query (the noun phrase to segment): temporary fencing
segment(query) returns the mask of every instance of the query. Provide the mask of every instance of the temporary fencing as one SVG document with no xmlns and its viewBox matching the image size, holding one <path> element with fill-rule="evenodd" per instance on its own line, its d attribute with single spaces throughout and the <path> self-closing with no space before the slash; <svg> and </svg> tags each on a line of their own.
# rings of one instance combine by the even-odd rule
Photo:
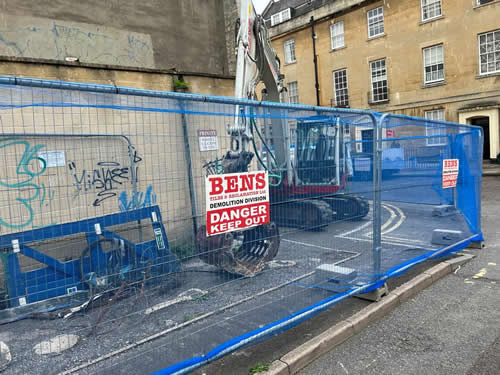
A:
<svg viewBox="0 0 500 375">
<path fill-rule="evenodd" d="M 0 76 L 1 169 L 0 180 L 0 321 L 3 339 L 15 357 L 6 373 L 185 373 L 234 350 L 279 333 L 350 296 L 368 292 L 420 262 L 464 249 L 472 241 L 481 241 L 480 198 L 482 159 L 482 133 L 479 127 L 367 111 L 250 101 L 227 98 Z M 239 144 L 227 134 L 227 129 L 250 128 L 250 154 L 236 160 L 230 152 Z"/>
</svg>

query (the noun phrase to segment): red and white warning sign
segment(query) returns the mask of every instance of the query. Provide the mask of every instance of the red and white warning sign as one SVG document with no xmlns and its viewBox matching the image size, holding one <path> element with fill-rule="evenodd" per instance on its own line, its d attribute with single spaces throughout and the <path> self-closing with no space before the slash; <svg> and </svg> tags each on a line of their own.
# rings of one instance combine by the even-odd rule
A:
<svg viewBox="0 0 500 375">
<path fill-rule="evenodd" d="M 442 184 L 442 188 L 449 188 L 456 187 L 457 180 L 459 172 L 459 159 L 444 159 L 443 161 Z"/>
<path fill-rule="evenodd" d="M 255 171 L 257 172 L 235 173 L 231 174 L 211 175 L 206 177 L 206 206 L 207 236 L 244 229 L 255 226 L 269 223 L 270 219 L 269 189 L 268 182 L 268 174 L 264 171 Z"/>
</svg>

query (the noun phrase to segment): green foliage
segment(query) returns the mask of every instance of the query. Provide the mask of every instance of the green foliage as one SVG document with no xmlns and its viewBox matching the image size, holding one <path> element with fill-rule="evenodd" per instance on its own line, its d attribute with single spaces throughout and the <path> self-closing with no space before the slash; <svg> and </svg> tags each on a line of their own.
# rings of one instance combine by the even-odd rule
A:
<svg viewBox="0 0 500 375">
<path fill-rule="evenodd" d="M 202 313 L 196 313 L 194 314 L 188 314 L 184 315 L 183 320 L 184 323 L 190 321 L 199 317 L 203 315 Z"/>
<path fill-rule="evenodd" d="M 250 369 L 250 374 L 256 374 L 269 370 L 269 364 L 258 364 L 254 366 Z"/>
<path fill-rule="evenodd" d="M 188 84 L 183 80 L 175 79 L 173 83 L 174 84 L 174 88 L 182 89 L 186 89 L 188 88 Z"/>
<path fill-rule="evenodd" d="M 193 315 L 185 315 L 183 318 L 183 322 L 187 322 L 194 319 L 196 317 Z"/>
</svg>

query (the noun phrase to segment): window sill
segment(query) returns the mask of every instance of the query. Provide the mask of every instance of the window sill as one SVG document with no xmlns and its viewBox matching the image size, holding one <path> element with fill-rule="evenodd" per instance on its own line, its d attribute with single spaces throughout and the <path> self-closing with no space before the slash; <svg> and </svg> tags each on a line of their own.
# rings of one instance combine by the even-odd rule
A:
<svg viewBox="0 0 500 375">
<path fill-rule="evenodd" d="M 385 99 L 387 100 L 383 100 L 374 102 L 368 102 L 369 105 L 374 106 L 378 105 L 385 104 L 389 103 L 389 99 Z"/>
<path fill-rule="evenodd" d="M 418 24 L 419 26 L 422 25 L 436 21 L 444 18 L 444 14 L 441 15 L 433 18 L 430 18 L 425 20 L 421 20 Z"/>
<path fill-rule="evenodd" d="M 476 79 L 480 79 L 487 78 L 491 77 L 500 76 L 500 72 L 493 72 L 491 73 L 487 73 L 476 75 Z"/>
<path fill-rule="evenodd" d="M 421 87 L 423 89 L 446 85 L 448 83 L 444 80 L 442 81 L 440 81 L 428 83 L 424 83 Z"/>
<path fill-rule="evenodd" d="M 387 34 L 384 32 L 383 34 L 375 35 L 377 36 L 368 37 L 367 41 L 369 41 L 381 38 L 386 37 Z"/>
<path fill-rule="evenodd" d="M 297 61 L 295 60 L 296 61 L 289 62 L 284 64 L 284 66 L 286 66 L 296 64 Z"/>
<path fill-rule="evenodd" d="M 473 7 L 473 9 L 477 9 L 487 6 L 498 3 L 500 3 L 500 0 L 494 0 L 494 1 L 484 4 L 478 4 Z"/>
<path fill-rule="evenodd" d="M 336 48 L 330 49 L 329 53 L 330 51 L 330 53 L 341 50 L 347 48 L 345 45 L 344 46 Z"/>
</svg>

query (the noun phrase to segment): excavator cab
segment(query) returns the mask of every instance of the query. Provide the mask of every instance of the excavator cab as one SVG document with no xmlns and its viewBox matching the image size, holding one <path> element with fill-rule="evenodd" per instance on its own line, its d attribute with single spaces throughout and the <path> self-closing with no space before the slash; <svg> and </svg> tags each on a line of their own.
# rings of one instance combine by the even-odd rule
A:
<svg viewBox="0 0 500 375">
<path fill-rule="evenodd" d="M 341 160 L 343 156 L 341 137 L 342 137 L 342 125 L 334 119 L 326 119 L 322 121 L 317 119 L 298 121 L 296 131 L 296 167 L 297 185 L 311 185 L 315 184 L 328 185 L 339 185 L 343 170 Z"/>
</svg>

